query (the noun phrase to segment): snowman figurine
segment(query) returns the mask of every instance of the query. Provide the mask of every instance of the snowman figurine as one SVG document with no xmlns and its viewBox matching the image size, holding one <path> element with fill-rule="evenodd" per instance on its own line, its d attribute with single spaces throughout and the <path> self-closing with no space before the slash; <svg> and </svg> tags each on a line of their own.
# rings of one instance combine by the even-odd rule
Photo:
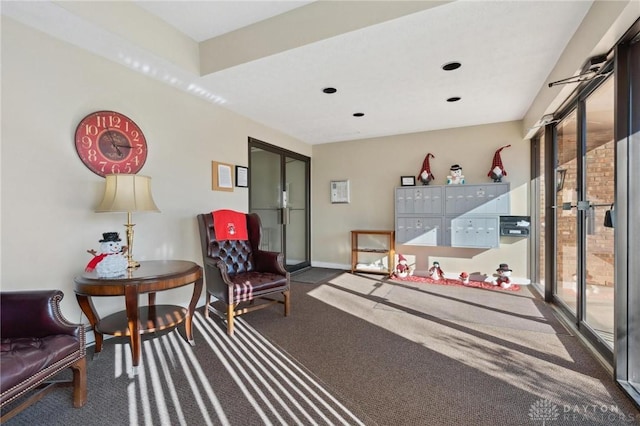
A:
<svg viewBox="0 0 640 426">
<path fill-rule="evenodd" d="M 395 275 L 400 278 L 404 278 L 411 274 L 411 269 L 405 257 L 401 254 L 399 254 L 398 257 L 398 263 L 396 267 Z"/>
<path fill-rule="evenodd" d="M 444 278 L 444 273 L 440 267 L 440 266 L 439 262 L 435 261 L 432 266 L 429 270 L 428 273 L 429 273 L 429 277 L 433 280 L 439 280 L 443 278 Z"/>
<path fill-rule="evenodd" d="M 469 275 L 468 273 L 463 271 L 459 276 L 459 280 L 461 281 L 463 285 L 469 285 L 469 279 L 470 281 Z"/>
<path fill-rule="evenodd" d="M 512 270 L 509 268 L 508 264 L 499 264 L 499 268 L 496 271 L 498 275 L 497 279 L 493 283 L 493 285 L 498 286 L 504 289 L 510 288 L 512 284 L 510 278 Z"/>
<path fill-rule="evenodd" d="M 465 181 L 461 166 L 457 164 L 455 164 L 451 166 L 450 171 L 450 175 L 447 176 L 447 184 L 463 184 L 466 182 Z"/>
<path fill-rule="evenodd" d="M 95 256 L 87 265 L 85 269 L 88 273 L 95 269 L 98 277 L 107 278 L 122 276 L 126 273 L 128 266 L 128 262 L 124 254 L 126 253 L 127 247 L 121 245 L 121 240 L 117 232 L 108 232 L 102 234 L 104 238 L 100 241 L 100 254 L 93 250 L 87 251 Z"/>
</svg>

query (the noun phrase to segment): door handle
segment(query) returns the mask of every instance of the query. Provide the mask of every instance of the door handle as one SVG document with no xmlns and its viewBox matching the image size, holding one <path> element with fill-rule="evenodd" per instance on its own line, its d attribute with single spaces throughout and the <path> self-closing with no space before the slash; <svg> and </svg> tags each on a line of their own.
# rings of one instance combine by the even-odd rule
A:
<svg viewBox="0 0 640 426">
<path fill-rule="evenodd" d="M 288 207 L 284 207 L 279 209 L 279 224 L 286 225 L 290 223 L 290 210 Z"/>
<path fill-rule="evenodd" d="M 578 211 L 588 211 L 591 206 L 590 202 L 588 201 L 578 201 L 577 205 L 572 205 L 571 202 L 566 202 L 561 205 L 562 210 L 570 210 L 573 208 L 577 208 Z"/>
</svg>

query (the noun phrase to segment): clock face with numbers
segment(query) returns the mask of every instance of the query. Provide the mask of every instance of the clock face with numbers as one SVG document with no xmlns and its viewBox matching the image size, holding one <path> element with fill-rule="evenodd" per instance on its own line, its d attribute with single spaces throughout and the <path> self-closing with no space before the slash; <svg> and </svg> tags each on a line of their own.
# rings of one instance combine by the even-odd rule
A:
<svg viewBox="0 0 640 426">
<path fill-rule="evenodd" d="M 108 174 L 136 174 L 143 166 L 147 157 L 147 144 L 143 133 L 136 123 L 122 114 L 111 111 L 98 111 L 88 115 L 80 121 L 76 129 L 75 138 L 75 144 L 76 150 L 82 162 L 92 171 L 102 177 Z"/>
</svg>

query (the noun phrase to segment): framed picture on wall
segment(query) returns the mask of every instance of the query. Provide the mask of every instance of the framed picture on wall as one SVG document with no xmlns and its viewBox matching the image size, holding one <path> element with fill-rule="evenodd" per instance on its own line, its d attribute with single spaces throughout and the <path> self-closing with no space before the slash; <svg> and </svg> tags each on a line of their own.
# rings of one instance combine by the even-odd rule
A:
<svg viewBox="0 0 640 426">
<path fill-rule="evenodd" d="M 233 191 L 233 178 L 232 171 L 233 165 L 216 161 L 212 161 L 212 190 L 221 191 Z"/>
<path fill-rule="evenodd" d="M 248 187 L 248 168 L 243 166 L 237 166 L 236 164 L 235 169 L 235 186 L 238 187 Z"/>
<path fill-rule="evenodd" d="M 416 181 L 414 176 L 401 176 L 401 186 L 414 186 L 416 185 Z"/>
</svg>

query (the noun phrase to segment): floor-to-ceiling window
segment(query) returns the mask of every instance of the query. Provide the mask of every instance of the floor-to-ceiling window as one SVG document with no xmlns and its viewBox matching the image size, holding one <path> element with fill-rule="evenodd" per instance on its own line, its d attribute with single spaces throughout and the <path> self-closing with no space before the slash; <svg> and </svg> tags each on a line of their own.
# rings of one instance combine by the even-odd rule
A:
<svg viewBox="0 0 640 426">
<path fill-rule="evenodd" d="M 616 272 L 614 314 L 616 319 L 615 338 L 615 378 L 632 399 L 640 406 L 640 238 L 640 150 L 640 83 L 640 20 L 637 20 L 617 46 L 615 52 L 615 70 L 616 76 L 615 97 L 615 142 L 616 160 L 618 164 L 616 168 L 616 218 L 614 232 L 616 236 Z"/>
<path fill-rule="evenodd" d="M 634 401 L 640 405 L 640 276 L 640 193 L 640 85 L 636 84 L 640 79 L 640 19 L 608 55 L 609 61 L 588 81 L 576 82 L 575 89 L 532 143 L 532 153 L 537 162 L 532 179 L 532 199 L 538 222 L 532 238 L 534 277 L 546 300 L 555 304 L 573 324 L 580 335 L 586 338 L 599 353 L 613 364 L 616 379 Z M 613 211 L 613 225 L 604 223 L 606 211 Z"/>
</svg>

